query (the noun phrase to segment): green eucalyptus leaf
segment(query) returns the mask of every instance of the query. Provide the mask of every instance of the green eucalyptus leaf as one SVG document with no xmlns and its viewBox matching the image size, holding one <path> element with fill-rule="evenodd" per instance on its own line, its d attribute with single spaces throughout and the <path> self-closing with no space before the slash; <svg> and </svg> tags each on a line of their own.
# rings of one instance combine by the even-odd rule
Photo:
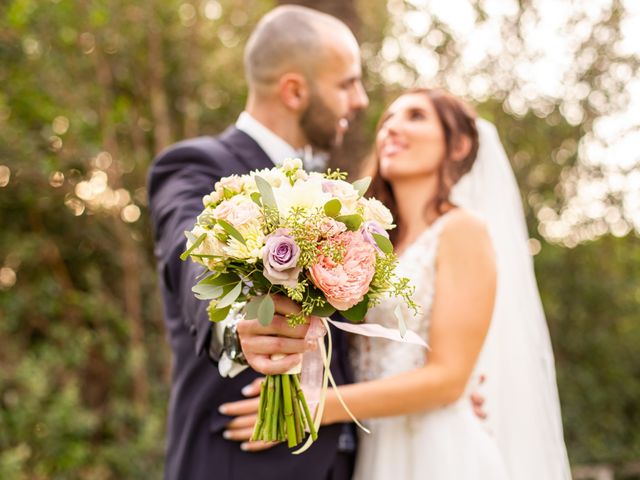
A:
<svg viewBox="0 0 640 480">
<path fill-rule="evenodd" d="M 210 305 L 207 311 L 209 318 L 210 322 L 218 322 L 222 321 L 226 319 L 230 311 L 231 305 L 227 306 L 223 308 L 214 308 Z"/>
<path fill-rule="evenodd" d="M 275 306 L 273 300 L 270 295 L 265 295 L 258 308 L 257 313 L 258 319 L 261 325 L 266 326 L 272 322 L 275 311 Z"/>
<path fill-rule="evenodd" d="M 233 304 L 240 294 L 242 290 L 242 282 L 239 282 L 220 299 L 217 305 L 218 308 L 222 308 Z"/>
<path fill-rule="evenodd" d="M 217 222 L 225 231 L 229 235 L 242 243 L 246 245 L 246 241 L 239 231 L 228 222 L 218 218 Z"/>
<path fill-rule="evenodd" d="M 255 292 L 261 292 L 269 290 L 272 285 L 270 281 L 266 279 L 262 271 L 255 271 L 251 277 L 251 281 L 252 281 Z"/>
<path fill-rule="evenodd" d="M 390 240 L 386 236 L 375 233 L 371 233 L 377 245 L 380 249 L 384 253 L 388 255 L 393 253 L 393 246 Z"/>
<path fill-rule="evenodd" d="M 394 310 L 394 314 L 395 316 L 398 321 L 398 328 L 400 332 L 401 337 L 404 337 L 407 331 L 406 323 L 405 322 L 403 313 L 401 309 L 400 305 L 397 305 Z"/>
<path fill-rule="evenodd" d="M 225 199 L 229 199 L 233 197 L 235 194 L 234 192 L 229 189 L 225 187 L 223 187 L 223 196 Z"/>
<path fill-rule="evenodd" d="M 357 214 L 351 214 L 349 215 L 344 215 L 336 217 L 336 220 L 345 224 L 348 230 L 354 231 L 358 230 L 363 222 L 363 218 Z"/>
<path fill-rule="evenodd" d="M 188 258 L 189 254 L 199 246 L 205 239 L 207 235 L 206 233 L 202 233 L 193 243 L 187 250 L 180 255 L 180 259 L 184 261 Z M 185 233 L 190 240 L 193 240 L 194 235 L 190 232 L 185 232 Z"/>
<path fill-rule="evenodd" d="M 261 196 L 259 192 L 252 192 L 250 195 L 250 197 L 254 203 L 255 203 L 259 206 L 262 207 L 262 205 Z"/>
<path fill-rule="evenodd" d="M 370 176 L 368 176 L 353 182 L 353 186 L 358 192 L 361 198 L 364 195 L 368 189 L 372 180 Z"/>
<path fill-rule="evenodd" d="M 261 177 L 255 174 L 254 178 L 258 189 L 261 195 L 263 203 L 266 207 L 271 208 L 277 211 L 278 207 L 275 198 L 271 185 L 265 180 Z"/>
<path fill-rule="evenodd" d="M 326 215 L 332 218 L 337 217 L 340 213 L 342 205 L 339 199 L 335 198 L 325 203 L 324 207 L 324 211 Z"/>
<path fill-rule="evenodd" d="M 312 315 L 320 317 L 329 317 L 335 313 L 336 309 L 330 304 L 327 302 L 322 306 L 315 306 L 312 312 Z"/>
<path fill-rule="evenodd" d="M 257 296 L 249 300 L 245 307 L 245 319 L 250 320 L 258 318 L 258 309 L 262 301 L 264 300 L 265 296 Z"/>
<path fill-rule="evenodd" d="M 359 323 L 363 321 L 368 309 L 369 297 L 365 295 L 364 299 L 356 305 L 345 311 L 340 312 L 346 319 L 350 321 L 355 323 Z"/>
<path fill-rule="evenodd" d="M 237 274 L 231 273 L 222 273 L 210 276 L 198 283 L 203 285 L 204 283 L 223 287 L 229 287 L 229 285 L 233 285 L 241 281 Z"/>
<path fill-rule="evenodd" d="M 192 287 L 192 291 L 198 299 L 203 300 L 218 299 L 223 293 L 223 287 L 207 284 L 200 283 Z"/>
</svg>

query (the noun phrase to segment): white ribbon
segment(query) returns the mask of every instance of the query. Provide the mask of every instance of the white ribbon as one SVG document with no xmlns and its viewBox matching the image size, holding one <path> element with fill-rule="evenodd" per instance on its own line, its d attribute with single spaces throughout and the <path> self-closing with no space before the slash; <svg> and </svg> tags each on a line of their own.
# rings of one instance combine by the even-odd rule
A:
<svg viewBox="0 0 640 480">
<path fill-rule="evenodd" d="M 338 329 L 351 333 L 359 334 L 369 337 L 375 337 L 384 338 L 398 342 L 418 345 L 428 349 L 429 348 L 425 341 L 414 332 L 408 329 L 403 337 L 399 330 L 388 328 L 378 324 L 371 324 L 365 323 L 359 324 L 355 324 L 343 322 L 338 322 L 327 318 L 326 320 Z"/>
<path fill-rule="evenodd" d="M 347 406 L 340 393 L 337 385 L 330 370 L 330 362 L 332 351 L 332 338 L 329 325 L 330 324 L 341 330 L 370 337 L 378 337 L 400 342 L 418 345 L 428 349 L 427 343 L 413 331 L 407 331 L 404 336 L 397 330 L 384 327 L 377 324 L 355 324 L 334 321 L 328 318 L 320 318 L 328 336 L 327 349 L 325 349 L 323 334 L 317 335 L 317 326 L 312 323 L 309 330 L 314 329 L 313 336 L 318 344 L 317 352 L 322 360 L 323 366 L 322 387 L 317 401 L 317 394 L 312 387 L 309 396 L 313 402 L 318 402 L 314 417 L 314 430 L 319 431 L 325 404 L 327 388 L 330 382 L 339 401 L 349 416 L 358 427 L 369 435 L 370 431 L 360 423 Z M 314 440 L 309 436 L 303 446 L 291 453 L 300 454 L 307 450 Z M 313 372 L 308 371 L 306 379 L 314 385 L 318 381 L 309 379 L 309 375 Z M 306 353 L 302 368 L 302 375 L 305 376 L 305 367 L 304 363 L 307 359 Z M 310 370 L 316 370 L 312 373 L 317 376 L 320 371 L 311 366 Z M 307 390 L 305 390 L 305 398 L 307 398 Z"/>
</svg>

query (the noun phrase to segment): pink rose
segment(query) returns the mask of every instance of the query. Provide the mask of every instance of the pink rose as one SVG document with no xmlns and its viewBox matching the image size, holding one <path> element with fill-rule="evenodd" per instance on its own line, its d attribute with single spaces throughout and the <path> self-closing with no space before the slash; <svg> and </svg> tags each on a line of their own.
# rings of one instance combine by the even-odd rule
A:
<svg viewBox="0 0 640 480">
<path fill-rule="evenodd" d="M 225 200 L 216 207 L 213 212 L 213 217 L 216 219 L 222 219 L 237 227 L 246 223 L 260 216 L 260 209 L 253 201 L 243 196 L 237 195 L 228 200 Z"/>
<path fill-rule="evenodd" d="M 325 218 L 322 223 L 320 229 L 322 233 L 320 234 L 324 237 L 332 237 L 337 235 L 347 230 L 345 224 L 337 221 L 331 218 Z"/>
<path fill-rule="evenodd" d="M 376 253 L 373 246 L 365 241 L 361 233 L 348 231 L 340 234 L 328 240 L 329 242 L 342 244 L 346 249 L 345 255 L 340 263 L 336 263 L 329 257 L 322 255 L 318 256 L 317 263 L 310 268 L 310 275 L 313 282 L 325 295 L 328 302 L 339 311 L 347 310 L 362 301 L 368 289 L 375 272 Z"/>
<path fill-rule="evenodd" d="M 236 175 L 230 175 L 232 176 L 225 177 L 216 183 L 215 188 L 216 191 L 223 192 L 224 189 L 228 190 L 233 193 L 240 193 L 242 190 L 244 184 L 244 180 L 240 177 Z"/>
</svg>

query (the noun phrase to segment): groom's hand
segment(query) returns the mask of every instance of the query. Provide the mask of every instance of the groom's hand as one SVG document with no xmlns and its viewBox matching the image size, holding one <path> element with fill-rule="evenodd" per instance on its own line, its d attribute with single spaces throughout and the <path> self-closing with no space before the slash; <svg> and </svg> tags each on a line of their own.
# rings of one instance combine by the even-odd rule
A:
<svg viewBox="0 0 640 480">
<path fill-rule="evenodd" d="M 484 374 L 480 376 L 478 385 L 475 390 L 471 393 L 470 398 L 473 410 L 475 415 L 482 420 L 486 419 L 488 415 L 484 408 L 485 397 L 479 392 L 479 388 L 484 382 L 486 378 Z"/>
<path fill-rule="evenodd" d="M 237 329 L 243 353 L 250 366 L 255 370 L 266 375 L 283 374 L 296 366 L 301 362 L 303 352 L 316 348 L 316 342 L 305 342 L 304 338 L 308 329 L 308 324 L 295 327 L 288 326 L 286 315 L 300 312 L 300 307 L 290 299 L 281 295 L 273 296 L 275 307 L 275 314 L 271 323 L 265 327 L 256 320 L 245 320 L 238 323 Z M 276 360 L 271 357 L 277 354 Z"/>
<path fill-rule="evenodd" d="M 250 441 L 256 423 L 259 404 L 259 400 L 257 397 L 260 393 L 260 388 L 263 378 L 259 378 L 242 389 L 242 394 L 249 399 L 222 404 L 219 408 L 220 413 L 234 417 L 226 426 L 223 437 L 228 440 L 242 442 L 240 446 L 243 451 L 252 452 L 260 451 L 268 449 L 281 442 Z"/>
</svg>

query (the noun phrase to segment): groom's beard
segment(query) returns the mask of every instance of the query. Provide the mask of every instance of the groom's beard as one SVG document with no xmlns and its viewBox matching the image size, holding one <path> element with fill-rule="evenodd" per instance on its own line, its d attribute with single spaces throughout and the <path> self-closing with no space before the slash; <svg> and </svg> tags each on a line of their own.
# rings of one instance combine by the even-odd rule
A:
<svg viewBox="0 0 640 480">
<path fill-rule="evenodd" d="M 322 99 L 316 92 L 313 92 L 310 99 L 310 103 L 300 119 L 300 126 L 305 135 L 312 147 L 327 151 L 331 150 L 336 145 L 338 137 L 337 127 L 339 119 L 327 106 Z"/>
</svg>

